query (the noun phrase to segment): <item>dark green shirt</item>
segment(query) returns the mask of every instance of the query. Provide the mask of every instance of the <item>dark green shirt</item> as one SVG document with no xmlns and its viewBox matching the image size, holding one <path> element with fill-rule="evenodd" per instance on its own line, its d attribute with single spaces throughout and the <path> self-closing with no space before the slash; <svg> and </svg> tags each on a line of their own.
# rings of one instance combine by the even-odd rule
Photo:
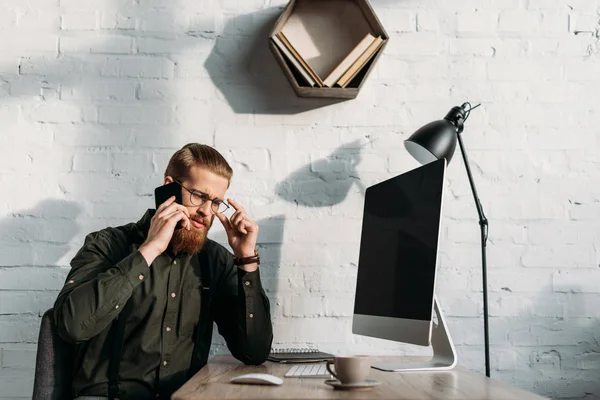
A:
<svg viewBox="0 0 600 400">
<path fill-rule="evenodd" d="M 137 249 L 145 240 L 154 210 L 149 210 L 140 221 L 119 227 L 105 229 L 87 236 L 84 245 L 71 262 L 72 268 L 54 306 L 54 315 L 59 335 L 68 342 L 74 343 L 74 359 L 72 393 L 74 397 L 82 395 L 108 396 L 108 383 L 107 372 L 112 349 L 114 330 L 110 328 L 117 317 L 126 319 L 119 377 L 120 399 L 167 398 L 207 363 L 214 321 L 220 334 L 224 337 L 233 356 L 247 364 L 261 364 L 266 360 L 272 343 L 272 328 L 268 300 L 262 287 L 258 271 L 247 272 L 234 266 L 232 253 L 210 239 L 198 255 L 182 254 L 175 256 L 168 250 L 156 258 L 150 267 Z"/>
</svg>

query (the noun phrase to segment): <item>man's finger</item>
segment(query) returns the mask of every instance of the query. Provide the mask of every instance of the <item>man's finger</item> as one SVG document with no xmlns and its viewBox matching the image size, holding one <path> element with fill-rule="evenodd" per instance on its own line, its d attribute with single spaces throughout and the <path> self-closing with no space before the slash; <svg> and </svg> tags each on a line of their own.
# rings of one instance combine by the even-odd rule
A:
<svg viewBox="0 0 600 400">
<path fill-rule="evenodd" d="M 245 224 L 243 220 L 242 220 L 235 224 L 236 229 L 240 232 L 244 234 L 246 234 L 248 233 L 246 229 Z"/>
<path fill-rule="evenodd" d="M 184 227 L 188 230 L 191 230 L 192 227 L 190 217 L 188 216 L 186 216 L 184 221 L 185 221 Z"/>
<path fill-rule="evenodd" d="M 241 205 L 232 199 L 230 198 L 227 199 L 227 200 L 230 205 L 237 211 L 243 211 L 244 209 Z"/>
<path fill-rule="evenodd" d="M 177 210 L 173 215 L 169 217 L 169 220 L 175 220 L 176 224 L 180 222 L 178 221 L 183 221 L 183 227 L 188 230 L 190 229 L 191 223 L 189 219 L 183 211 L 179 210 Z"/>
<path fill-rule="evenodd" d="M 156 216 L 160 218 L 167 218 L 172 215 L 174 214 L 172 213 L 179 211 L 178 207 L 177 209 L 177 204 L 173 202 L 170 202 L 172 203 L 164 207 L 161 211 L 156 213 Z"/>
<path fill-rule="evenodd" d="M 185 214 L 188 218 L 191 217 L 190 214 L 189 210 L 184 206 L 180 204 L 176 203 L 174 203 L 176 208 L 184 212 Z"/>
<path fill-rule="evenodd" d="M 244 214 L 240 211 L 237 211 L 235 214 L 230 217 L 230 220 L 233 225 L 235 225 L 244 218 Z"/>
<path fill-rule="evenodd" d="M 232 228 L 231 224 L 229 220 L 225 215 L 221 214 L 216 214 L 217 217 L 220 221 L 224 227 L 227 233 L 230 233 Z"/>
<path fill-rule="evenodd" d="M 159 206 L 157 210 L 156 209 L 156 214 L 157 214 L 165 208 L 174 202 L 176 198 L 175 196 L 171 196 L 165 201 L 161 204 Z"/>
<path fill-rule="evenodd" d="M 243 219 L 245 229 L 249 232 L 250 231 L 255 231 L 258 226 L 255 221 L 247 217 Z"/>
<path fill-rule="evenodd" d="M 157 211 L 157 216 L 160 217 L 168 217 L 172 212 L 177 211 L 179 211 L 183 212 L 189 219 L 191 216 L 189 210 L 184 206 L 180 204 L 173 202 L 167 206 L 159 213 Z"/>
<path fill-rule="evenodd" d="M 186 229 L 186 230 L 190 230 L 191 228 L 191 223 L 189 215 L 189 213 L 186 208 L 185 212 L 182 212 L 182 217 L 179 221 L 183 222 L 182 223 L 182 227 Z"/>
<path fill-rule="evenodd" d="M 168 215 L 166 219 L 171 220 L 179 220 L 185 218 L 187 218 L 183 212 L 179 210 L 175 210 L 174 212 Z"/>
</svg>

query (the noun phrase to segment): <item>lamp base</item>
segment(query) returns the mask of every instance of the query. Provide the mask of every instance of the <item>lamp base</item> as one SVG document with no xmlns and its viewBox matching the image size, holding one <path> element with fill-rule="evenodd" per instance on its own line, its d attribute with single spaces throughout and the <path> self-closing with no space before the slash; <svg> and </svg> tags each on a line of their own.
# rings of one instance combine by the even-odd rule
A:
<svg viewBox="0 0 600 400">
<path fill-rule="evenodd" d="M 437 297 L 434 295 L 434 312 L 436 313 L 438 322 L 437 325 L 433 322 L 431 344 L 433 351 L 433 355 L 430 360 L 423 362 L 395 363 L 377 363 L 372 365 L 372 368 L 384 371 L 393 372 L 426 371 L 436 371 L 449 370 L 455 367 L 457 363 L 457 356 L 450 334 L 448 330 L 442 313 L 438 305 Z"/>
</svg>

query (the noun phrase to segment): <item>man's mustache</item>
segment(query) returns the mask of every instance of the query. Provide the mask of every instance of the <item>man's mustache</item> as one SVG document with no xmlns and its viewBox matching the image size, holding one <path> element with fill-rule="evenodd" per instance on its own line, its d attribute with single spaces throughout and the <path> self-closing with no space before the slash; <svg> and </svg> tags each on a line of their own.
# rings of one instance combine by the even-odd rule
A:
<svg viewBox="0 0 600 400">
<path fill-rule="evenodd" d="M 205 218 L 201 216 L 197 215 L 194 215 L 189 218 L 192 220 L 202 224 L 208 227 L 209 226 L 211 225 L 213 218 Z"/>
</svg>

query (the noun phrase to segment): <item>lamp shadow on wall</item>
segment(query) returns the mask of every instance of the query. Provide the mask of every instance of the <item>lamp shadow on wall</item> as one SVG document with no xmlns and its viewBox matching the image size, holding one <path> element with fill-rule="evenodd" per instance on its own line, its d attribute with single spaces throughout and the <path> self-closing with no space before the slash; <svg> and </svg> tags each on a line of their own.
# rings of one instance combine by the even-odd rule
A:
<svg viewBox="0 0 600 400">
<path fill-rule="evenodd" d="M 36 204 L 33 208 L 11 212 L 10 215 L 0 220 L 0 267 L 36 266 L 49 267 L 68 265 L 68 261 L 64 261 L 64 256 L 69 253 L 71 240 L 79 234 L 79 227 L 77 219 L 83 211 L 80 204 L 70 201 L 51 199 L 45 199 Z"/>
<path fill-rule="evenodd" d="M 345 101 L 344 99 L 313 98 L 301 98 L 297 97 L 269 49 L 269 34 L 282 10 L 281 8 L 270 8 L 257 12 L 238 16 L 228 19 L 225 23 L 223 34 L 217 37 L 214 45 L 205 63 L 205 67 L 214 84 L 220 91 L 218 101 L 226 101 L 236 114 L 295 114 Z"/>
<path fill-rule="evenodd" d="M 276 195 L 291 203 L 295 203 L 301 206 L 313 208 L 328 207 L 342 203 L 348 195 L 353 184 L 357 185 L 364 197 L 366 188 L 358 175 L 357 168 L 361 161 L 361 154 L 360 139 L 337 148 L 330 154 L 298 169 L 285 179 L 276 185 Z"/>
</svg>

